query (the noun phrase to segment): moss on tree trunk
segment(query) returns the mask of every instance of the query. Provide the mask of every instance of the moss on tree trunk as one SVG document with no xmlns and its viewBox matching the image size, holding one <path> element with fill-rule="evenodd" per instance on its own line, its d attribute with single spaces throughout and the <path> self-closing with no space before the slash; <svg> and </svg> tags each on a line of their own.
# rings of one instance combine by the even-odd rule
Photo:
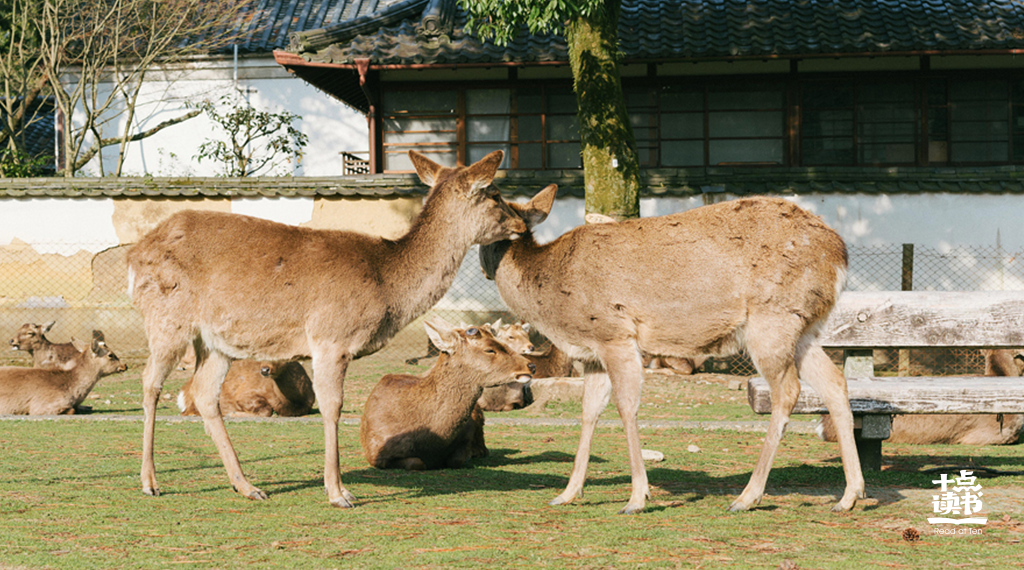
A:
<svg viewBox="0 0 1024 570">
<path fill-rule="evenodd" d="M 586 194 L 586 212 L 603 214 L 618 219 L 638 217 L 640 180 L 635 140 L 627 113 L 618 67 L 617 27 L 620 5 L 620 0 L 605 0 L 604 9 L 591 16 L 583 16 L 572 19 L 566 29 L 574 86 L 579 112 L 580 132 Z"/>
</svg>

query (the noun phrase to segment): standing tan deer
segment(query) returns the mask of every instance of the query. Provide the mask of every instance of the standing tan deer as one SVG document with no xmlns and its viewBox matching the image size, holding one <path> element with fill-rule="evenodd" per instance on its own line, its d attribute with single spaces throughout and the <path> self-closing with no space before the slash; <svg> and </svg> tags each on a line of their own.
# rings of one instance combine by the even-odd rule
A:
<svg viewBox="0 0 1024 570">
<path fill-rule="evenodd" d="M 129 252 L 129 292 L 144 318 L 150 352 L 143 378 L 145 419 L 141 481 L 144 494 L 159 495 L 153 458 L 156 404 L 164 381 L 191 343 L 196 352 L 195 403 L 217 448 L 234 489 L 250 499 L 266 499 L 266 495 L 245 478 L 217 407 L 221 384 L 233 358 L 283 361 L 312 357 L 314 391 L 323 418 L 325 442 L 324 483 L 330 505 L 351 508 L 354 498 L 342 484 L 339 470 L 337 425 L 342 404 L 345 372 L 351 360 L 378 351 L 402 328 L 434 305 L 449 288 L 469 247 L 510 238 L 526 230 L 524 222 L 505 203 L 492 182 L 504 154 L 497 150 L 469 167 L 445 168 L 412 151 L 409 155 L 422 182 L 431 187 L 421 211 L 406 234 L 395 241 L 349 231 L 313 230 L 239 215 L 186 210 L 167 219 L 145 237 Z"/>
<path fill-rule="evenodd" d="M 72 338 L 72 345 L 77 353 L 62 369 L 17 367 L 0 367 L 0 414 L 23 415 L 50 415 L 73 414 L 99 380 L 105 376 L 124 371 L 128 368 L 108 349 L 103 341 L 95 338 L 91 346 L 83 344 Z"/>
<path fill-rule="evenodd" d="M 535 368 L 527 359 L 496 340 L 488 330 L 482 327 L 454 328 L 438 318 L 424 323 L 432 342 L 441 351 L 437 361 L 425 375 L 390 374 L 383 377 L 368 397 L 360 424 L 360 439 L 365 458 L 371 466 L 379 468 L 399 468 L 413 470 L 462 467 L 469 458 L 486 455 L 487 451 L 482 438 L 482 415 L 476 402 L 485 388 L 502 384 L 528 382 Z"/>
<path fill-rule="evenodd" d="M 546 245 L 537 245 L 529 231 L 516 241 L 502 241 L 480 248 L 483 272 L 496 281 L 501 296 L 508 307 L 573 357 L 585 360 L 583 419 L 580 444 L 567 488 L 551 504 L 568 503 L 582 493 L 596 420 L 612 393 L 625 429 L 632 477 L 632 494 L 622 513 L 642 511 L 649 489 L 641 451 L 637 420 L 643 376 L 641 353 L 686 357 L 731 355 L 744 347 L 772 389 L 773 409 L 762 451 L 747 487 L 729 508 L 734 511 L 749 509 L 759 504 L 777 448 L 800 390 L 799 376 L 807 381 L 822 395 L 841 429 L 839 441 L 847 485 L 843 496 L 833 510 L 850 510 L 864 494 L 864 482 L 856 450 L 845 378 L 815 341 L 844 285 L 848 258 L 843 240 L 817 217 L 782 199 L 746 198 L 671 215 L 578 227 Z M 513 205 L 531 228 L 545 220 L 552 206 L 557 188 L 549 186 L 524 205 Z"/>
<path fill-rule="evenodd" d="M 78 356 L 79 352 L 72 343 L 53 343 L 44 336 L 55 325 L 55 321 L 50 321 L 42 325 L 26 323 L 21 326 L 10 341 L 13 350 L 21 350 L 29 353 L 33 360 L 33 366 L 39 368 L 68 370 L 71 362 Z M 94 337 L 99 331 L 94 331 Z M 100 340 L 102 340 L 102 333 L 100 333 Z"/>
</svg>

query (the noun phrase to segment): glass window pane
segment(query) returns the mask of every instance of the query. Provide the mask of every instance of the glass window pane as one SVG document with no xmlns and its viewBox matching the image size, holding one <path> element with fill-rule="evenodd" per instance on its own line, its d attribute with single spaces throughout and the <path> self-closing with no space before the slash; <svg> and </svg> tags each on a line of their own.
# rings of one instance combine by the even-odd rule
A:
<svg viewBox="0 0 1024 570">
<path fill-rule="evenodd" d="M 860 144 L 858 149 L 859 157 L 859 162 L 863 164 L 878 164 L 911 163 L 915 161 L 914 143 L 890 143 L 888 144 Z"/>
<path fill-rule="evenodd" d="M 699 166 L 704 166 L 704 145 L 703 141 L 662 141 L 661 146 L 661 166 L 672 167 Z"/>
<path fill-rule="evenodd" d="M 540 116 L 520 116 L 518 119 L 518 139 L 521 141 L 540 141 L 542 138 L 542 120 Z"/>
<path fill-rule="evenodd" d="M 660 107 L 662 112 L 669 111 L 696 111 L 703 112 L 704 108 L 704 95 L 703 91 L 684 90 L 677 87 L 663 87 L 659 100 Z"/>
<path fill-rule="evenodd" d="M 1005 81 L 997 80 L 990 80 L 986 81 L 958 81 L 951 83 L 949 87 L 950 97 L 951 101 L 984 100 L 1005 100 L 1007 96 L 1007 85 Z"/>
<path fill-rule="evenodd" d="M 519 113 L 539 113 L 543 112 L 542 97 L 539 93 L 531 94 L 518 91 L 517 94 L 517 108 Z"/>
<path fill-rule="evenodd" d="M 946 82 L 942 80 L 929 80 L 927 87 L 927 97 L 929 105 L 945 105 L 947 102 L 947 97 Z"/>
<path fill-rule="evenodd" d="M 841 138 L 804 138 L 802 144 L 802 162 L 806 165 L 850 164 L 854 163 L 853 140 L 851 136 Z"/>
<path fill-rule="evenodd" d="M 548 162 L 547 167 L 552 169 L 569 168 L 579 168 L 582 166 L 581 161 L 581 151 L 579 143 L 558 143 L 558 144 L 548 144 Z"/>
<path fill-rule="evenodd" d="M 575 94 L 570 90 L 556 90 L 552 89 L 547 92 L 547 113 L 567 113 L 576 114 L 577 110 Z"/>
<path fill-rule="evenodd" d="M 760 112 L 714 112 L 709 114 L 709 136 L 713 138 L 730 137 L 764 137 L 783 136 L 783 115 L 781 111 L 762 111 Z"/>
<path fill-rule="evenodd" d="M 542 144 L 518 144 L 518 168 L 523 169 L 539 169 L 543 167 L 542 160 Z"/>
<path fill-rule="evenodd" d="M 853 106 L 853 84 L 849 82 L 812 82 L 802 85 L 802 104 L 805 109 L 816 108 L 837 108 Z"/>
<path fill-rule="evenodd" d="M 803 120 L 802 129 L 805 137 L 853 137 L 853 109 L 840 110 L 808 110 L 803 113 Z"/>
<path fill-rule="evenodd" d="M 396 119 L 384 119 L 383 123 L 385 134 L 385 138 L 423 133 L 438 137 L 443 140 L 455 140 L 456 128 L 456 120 L 452 118 L 422 119 L 415 118 L 400 118 Z"/>
<path fill-rule="evenodd" d="M 579 140 L 578 118 L 574 115 L 571 116 L 548 116 L 547 121 L 547 140 Z"/>
<path fill-rule="evenodd" d="M 506 117 L 482 118 L 484 117 L 469 117 L 466 121 L 466 136 L 468 141 L 505 141 L 510 140 L 510 119 Z"/>
<path fill-rule="evenodd" d="M 500 150 L 504 152 L 504 159 L 498 168 L 505 169 L 510 168 L 510 145 L 506 144 L 482 144 L 478 145 L 467 145 L 468 164 L 472 164 L 480 160 L 493 151 Z"/>
<path fill-rule="evenodd" d="M 704 118 L 703 114 L 693 113 L 672 113 L 661 115 L 661 124 L 662 138 L 668 139 L 687 138 L 702 138 L 704 135 Z"/>
<path fill-rule="evenodd" d="M 466 91 L 466 112 L 471 115 L 476 114 L 509 114 L 511 109 L 511 91 L 506 89 L 474 89 Z"/>
<path fill-rule="evenodd" d="M 413 171 L 414 168 L 408 155 L 407 150 L 393 152 L 389 150 L 385 153 L 384 160 L 384 169 L 387 171 Z M 456 166 L 456 160 L 457 158 L 455 150 L 447 151 L 426 150 L 421 148 L 414 148 L 416 150 L 432 160 L 443 166 L 452 167 Z"/>
<path fill-rule="evenodd" d="M 982 162 L 1007 161 L 1009 154 L 1009 146 L 1007 142 L 991 141 L 993 142 L 959 142 L 953 141 L 951 144 L 952 160 L 959 162 Z"/>
<path fill-rule="evenodd" d="M 740 91 L 726 90 L 713 90 L 709 92 L 708 100 L 710 110 L 743 109 L 758 109 L 781 108 L 784 102 L 782 89 L 778 87 L 765 87 L 758 89 Z"/>
<path fill-rule="evenodd" d="M 419 114 L 454 114 L 456 110 L 457 95 L 455 91 L 385 91 L 383 97 L 383 113 L 388 114 L 412 113 Z"/>
<path fill-rule="evenodd" d="M 733 163 L 768 163 L 781 164 L 783 156 L 783 145 L 781 140 L 762 140 L 753 139 L 749 140 L 731 140 L 723 141 L 713 140 L 709 142 L 710 165 Z"/>
</svg>

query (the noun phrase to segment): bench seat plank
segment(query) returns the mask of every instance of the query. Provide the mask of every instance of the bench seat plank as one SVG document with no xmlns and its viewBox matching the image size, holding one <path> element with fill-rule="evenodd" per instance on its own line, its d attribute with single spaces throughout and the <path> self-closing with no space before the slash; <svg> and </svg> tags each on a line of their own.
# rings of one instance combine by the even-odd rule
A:
<svg viewBox="0 0 1024 570">
<path fill-rule="evenodd" d="M 963 377 L 876 377 L 848 379 L 848 390 L 852 412 L 856 415 L 867 414 L 945 414 L 949 413 L 972 414 L 1024 413 L 1024 377 L 989 377 L 967 376 Z M 760 414 L 771 414 L 771 397 L 767 382 L 761 377 L 751 378 L 748 384 L 748 401 L 753 411 Z M 793 414 L 815 414 L 828 413 L 824 402 L 810 386 L 801 381 L 801 393 Z"/>
<path fill-rule="evenodd" d="M 886 291 L 882 292 L 844 292 L 841 296 L 822 331 L 819 343 L 825 347 L 858 348 L 881 348 L 958 347 L 995 348 L 1024 346 L 1024 291 L 974 291 L 968 292 Z"/>
</svg>

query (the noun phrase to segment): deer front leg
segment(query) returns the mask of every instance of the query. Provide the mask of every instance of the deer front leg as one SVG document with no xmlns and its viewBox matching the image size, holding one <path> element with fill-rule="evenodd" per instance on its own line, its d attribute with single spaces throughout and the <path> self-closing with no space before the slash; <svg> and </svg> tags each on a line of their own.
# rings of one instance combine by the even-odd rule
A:
<svg viewBox="0 0 1024 570">
<path fill-rule="evenodd" d="M 625 432 L 631 473 L 632 491 L 629 501 L 619 514 L 633 514 L 642 511 L 649 496 L 649 489 L 646 468 L 643 463 L 638 424 L 638 416 L 644 373 L 639 351 L 634 343 L 606 348 L 601 356 L 609 375 L 612 392 Z"/>
<path fill-rule="evenodd" d="M 313 358 L 313 386 L 317 401 L 323 420 L 325 453 L 324 458 L 324 479 L 325 491 L 332 506 L 343 508 L 352 508 L 356 499 L 341 483 L 338 447 L 338 424 L 344 398 L 344 380 L 350 358 L 347 354 L 336 355 L 330 350 L 314 351 Z"/>
<path fill-rule="evenodd" d="M 585 481 L 593 435 L 599 415 L 607 405 L 611 390 L 611 385 L 607 374 L 601 368 L 599 364 L 589 362 L 585 364 L 581 436 L 573 467 L 567 487 L 563 492 L 549 503 L 554 506 L 569 503 L 577 497 L 582 496 L 582 489 Z"/>
<path fill-rule="evenodd" d="M 219 352 L 214 351 L 197 358 L 196 370 L 193 379 L 194 398 L 196 407 L 204 421 L 205 430 L 215 443 L 234 490 L 247 498 L 255 500 L 264 500 L 268 497 L 264 492 L 252 485 L 245 477 L 225 426 L 219 407 L 220 393 L 224 378 L 230 368 L 231 360 Z"/>
</svg>

